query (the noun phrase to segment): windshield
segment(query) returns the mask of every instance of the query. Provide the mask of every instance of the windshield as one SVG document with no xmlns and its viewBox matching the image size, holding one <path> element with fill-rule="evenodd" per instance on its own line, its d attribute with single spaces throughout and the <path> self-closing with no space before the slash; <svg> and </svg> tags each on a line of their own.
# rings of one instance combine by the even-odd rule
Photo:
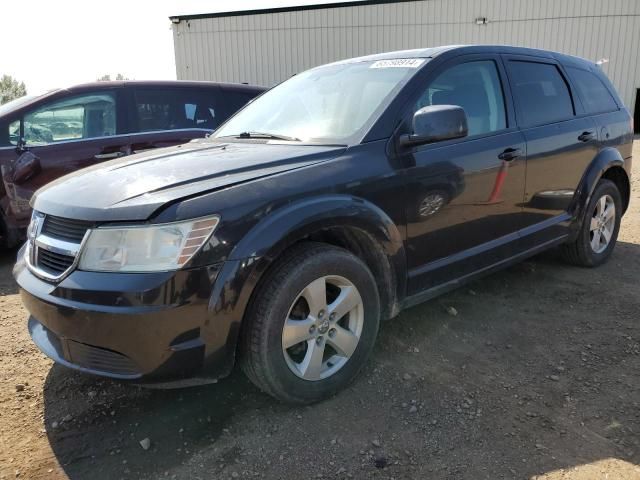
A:
<svg viewBox="0 0 640 480">
<path fill-rule="evenodd" d="M 295 140 L 309 143 L 348 144 L 360 138 L 397 92 L 425 61 L 425 59 L 397 59 L 354 63 L 335 64 L 313 69 L 295 76 L 272 89 L 255 100 L 233 117 L 214 134 L 214 138 L 234 136 L 244 138 L 252 137 Z"/>
</svg>

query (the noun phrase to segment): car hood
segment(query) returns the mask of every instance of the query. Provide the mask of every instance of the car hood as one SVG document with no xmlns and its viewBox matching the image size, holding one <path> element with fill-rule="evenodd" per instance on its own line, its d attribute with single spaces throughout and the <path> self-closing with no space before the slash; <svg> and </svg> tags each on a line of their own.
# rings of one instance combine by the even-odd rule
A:
<svg viewBox="0 0 640 480">
<path fill-rule="evenodd" d="M 33 208 L 47 214 L 76 219 L 95 221 L 117 221 L 146 220 L 158 209 L 164 205 L 186 197 L 202 194 L 332 159 L 342 151 L 345 147 L 270 143 L 218 143 L 207 140 L 200 140 L 183 145 L 130 156 L 84 169 L 56 180 L 36 192 L 31 203 Z"/>
</svg>

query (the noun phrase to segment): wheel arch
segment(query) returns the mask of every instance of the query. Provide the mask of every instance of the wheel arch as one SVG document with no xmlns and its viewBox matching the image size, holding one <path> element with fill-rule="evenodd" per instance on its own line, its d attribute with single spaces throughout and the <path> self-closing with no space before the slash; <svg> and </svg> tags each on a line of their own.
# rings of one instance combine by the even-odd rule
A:
<svg viewBox="0 0 640 480">
<path fill-rule="evenodd" d="M 347 249 L 363 260 L 371 269 L 377 284 L 382 306 L 381 319 L 390 318 L 398 314 L 406 291 L 406 260 L 403 238 L 399 229 L 385 212 L 370 202 L 360 198 L 346 195 L 327 195 L 294 202 L 273 212 L 255 225 L 236 246 L 222 266 L 209 299 L 210 320 L 203 328 L 203 338 L 207 346 L 207 358 L 214 364 L 224 361 L 226 372 L 230 371 L 234 363 L 243 321 L 251 301 L 269 270 L 288 249 L 294 245 L 304 241 L 322 242 Z"/>
<path fill-rule="evenodd" d="M 572 233 L 575 234 L 580 230 L 584 217 L 584 212 L 591 199 L 594 191 L 599 181 L 604 178 L 613 181 L 619 189 L 623 203 L 623 213 L 627 210 L 630 199 L 630 181 L 629 176 L 625 167 L 625 161 L 618 150 L 612 147 L 608 147 L 601 150 L 592 161 L 587 168 L 574 197 L 574 205 L 572 209 L 574 218 Z"/>
<path fill-rule="evenodd" d="M 361 198 L 347 195 L 326 195 L 293 203 L 271 214 L 256 225 L 231 252 L 229 260 L 256 258 L 259 265 L 254 270 L 250 285 L 257 285 L 264 272 L 294 244 L 305 241 L 321 242 L 344 248 L 363 260 L 374 274 L 381 297 L 382 318 L 391 318 L 399 312 L 398 306 L 405 294 L 406 280 L 406 262 L 404 244 L 400 230 L 385 212 L 370 202 Z"/>
</svg>

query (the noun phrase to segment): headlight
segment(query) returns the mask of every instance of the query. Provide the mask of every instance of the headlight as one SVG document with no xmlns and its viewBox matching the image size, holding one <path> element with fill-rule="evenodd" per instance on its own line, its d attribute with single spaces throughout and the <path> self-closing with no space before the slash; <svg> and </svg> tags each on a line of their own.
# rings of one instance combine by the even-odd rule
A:
<svg viewBox="0 0 640 480">
<path fill-rule="evenodd" d="M 218 216 L 183 222 L 151 226 L 115 227 L 98 228 L 91 231 L 82 249 L 79 265 L 79 270 L 94 271 L 127 272 L 142 272 L 176 270 L 185 265 L 210 237 L 219 222 Z"/>
</svg>

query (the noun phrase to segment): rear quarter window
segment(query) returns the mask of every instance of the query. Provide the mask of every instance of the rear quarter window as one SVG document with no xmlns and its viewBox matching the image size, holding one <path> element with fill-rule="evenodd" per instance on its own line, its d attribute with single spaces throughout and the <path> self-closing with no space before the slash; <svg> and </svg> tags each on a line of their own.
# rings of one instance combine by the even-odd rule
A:
<svg viewBox="0 0 640 480">
<path fill-rule="evenodd" d="M 618 110 L 618 105 L 610 92 L 598 76 L 589 71 L 573 67 L 567 67 L 566 70 L 573 84 L 578 91 L 587 113 L 592 114 L 596 114 L 610 112 Z"/>
<path fill-rule="evenodd" d="M 575 113 L 572 100 L 568 86 L 557 66 L 553 64 L 540 63 L 524 61 L 509 61 L 509 74 L 515 99 L 520 125 L 524 127 L 528 127 L 558 122 L 572 118 Z"/>
</svg>

